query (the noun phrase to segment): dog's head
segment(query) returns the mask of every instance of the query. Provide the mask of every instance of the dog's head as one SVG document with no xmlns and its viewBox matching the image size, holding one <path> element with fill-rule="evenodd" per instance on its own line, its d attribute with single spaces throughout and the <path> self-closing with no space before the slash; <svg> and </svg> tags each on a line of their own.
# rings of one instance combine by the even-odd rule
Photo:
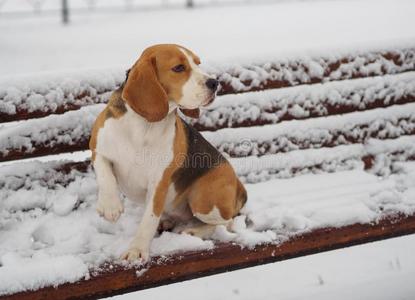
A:
<svg viewBox="0 0 415 300">
<path fill-rule="evenodd" d="M 186 115 L 193 117 L 199 117 L 199 107 L 211 103 L 215 98 L 218 82 L 199 68 L 200 60 L 196 55 L 186 48 L 176 45 L 165 44 L 161 45 L 156 45 L 146 49 L 138 60 L 130 70 L 122 92 L 122 97 L 134 111 L 142 116 L 150 122 L 154 122 L 162 120 L 168 113 L 169 109 L 169 101 L 173 101 Z"/>
</svg>

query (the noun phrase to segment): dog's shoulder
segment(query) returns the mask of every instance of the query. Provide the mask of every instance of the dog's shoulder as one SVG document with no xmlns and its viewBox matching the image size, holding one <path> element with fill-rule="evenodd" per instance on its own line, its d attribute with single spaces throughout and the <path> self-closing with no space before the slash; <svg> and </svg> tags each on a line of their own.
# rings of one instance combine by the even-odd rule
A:
<svg viewBox="0 0 415 300">
<path fill-rule="evenodd" d="M 109 119 L 118 119 L 122 117 L 127 111 L 126 102 L 121 98 L 122 88 L 121 86 L 120 88 L 113 92 L 109 100 L 107 105 L 103 111 L 99 114 L 93 126 L 89 143 L 89 148 L 92 152 L 92 162 L 95 158 L 95 151 L 97 144 L 97 138 L 99 130 L 104 127 L 105 122 Z"/>
</svg>

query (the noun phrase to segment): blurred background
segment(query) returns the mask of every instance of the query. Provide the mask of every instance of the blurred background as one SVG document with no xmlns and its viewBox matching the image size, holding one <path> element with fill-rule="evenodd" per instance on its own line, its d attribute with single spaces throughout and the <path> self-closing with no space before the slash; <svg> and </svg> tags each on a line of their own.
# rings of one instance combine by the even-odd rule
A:
<svg viewBox="0 0 415 300">
<path fill-rule="evenodd" d="M 313 53 L 321 54 L 366 48 L 389 46 L 395 43 L 413 39 L 413 25 L 414 0 L 328 0 L 324 1 L 314 0 L 299 1 L 295 0 L 264 0 L 260 1 L 246 0 L 0 0 L 0 76 L 66 69 L 122 67 L 127 68 L 132 65 L 144 48 L 154 43 L 175 43 L 182 44 L 198 53 L 203 62 L 209 61 L 222 62 L 271 56 L 280 58 Z"/>
</svg>

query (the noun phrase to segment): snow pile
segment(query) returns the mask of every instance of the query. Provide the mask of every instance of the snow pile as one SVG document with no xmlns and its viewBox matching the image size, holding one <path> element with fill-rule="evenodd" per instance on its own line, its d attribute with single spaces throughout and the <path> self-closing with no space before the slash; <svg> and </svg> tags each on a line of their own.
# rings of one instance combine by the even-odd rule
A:
<svg viewBox="0 0 415 300">
<path fill-rule="evenodd" d="M 95 211 L 97 189 L 94 174 L 90 169 L 84 172 L 73 170 L 63 175 L 50 169 L 58 168 L 60 163 L 45 163 L 32 162 L 16 164 L 0 168 L 0 240 L 0 277 L 7 279 L 0 281 L 0 294 L 4 294 L 88 278 L 91 271 L 106 261 L 116 260 L 127 247 L 137 228 L 142 212 L 142 206 L 124 199 L 125 212 L 116 224 L 112 224 L 99 217 Z M 233 241 L 249 247 L 262 243 L 284 241 L 293 235 L 328 226 L 338 227 L 358 222 L 365 223 L 378 220 L 384 213 L 401 213 L 410 214 L 415 212 L 415 165 L 408 163 L 399 163 L 399 172 L 383 179 L 375 175 L 363 172 L 360 165 L 353 170 L 327 174 L 298 176 L 290 179 L 278 179 L 256 184 L 246 184 L 249 200 L 241 215 L 235 219 L 230 232 L 220 225 L 213 237 L 220 241 Z M 203 241 L 198 238 L 180 234 L 166 232 L 154 239 L 151 248 L 151 256 L 164 256 L 182 251 L 209 249 L 213 247 L 213 241 Z M 24 264 L 27 272 L 23 273 L 20 268 Z M 356 147 L 355 152 L 361 151 Z"/>
<path fill-rule="evenodd" d="M 280 86 L 291 86 L 309 83 L 388 74 L 395 74 L 415 69 L 415 63 L 412 58 L 415 54 L 415 49 L 405 49 L 401 50 L 392 50 L 361 54 L 358 52 L 350 54 L 344 57 L 340 55 L 328 57 L 297 57 L 282 59 L 277 57 L 271 57 L 266 61 L 262 61 L 257 58 L 236 64 L 226 64 L 212 63 L 203 67 L 209 72 L 215 75 L 223 84 L 222 92 L 228 93 L 241 92 L 258 89 L 270 82 L 280 82 Z M 109 92 L 114 90 L 125 80 L 125 71 L 112 69 L 75 72 L 54 73 L 32 76 L 18 76 L 14 78 L 5 78 L 0 80 L 0 99 L 4 100 L 0 104 L 0 112 L 13 115 L 19 110 L 31 112 L 37 111 L 54 113 L 58 108 L 68 108 L 106 102 L 109 97 Z M 388 89 L 397 80 L 389 77 L 383 80 L 391 81 L 386 87 L 377 86 L 374 91 L 369 92 L 387 96 Z M 361 91 L 351 98 L 354 104 L 363 96 Z M 395 88 L 400 90 L 409 88 L 403 83 Z M 411 75 L 406 75 L 403 80 L 407 83 Z M 331 99 L 335 99 L 338 95 L 331 94 Z M 391 58 L 386 53 L 392 53 Z M 383 81 L 378 79 L 378 85 Z M 368 83 L 362 81 L 363 85 Z M 319 96 L 315 94 L 314 99 Z M 343 89 L 343 93 L 348 91 Z"/>
<path fill-rule="evenodd" d="M 394 172 L 397 161 L 406 161 L 409 159 L 415 159 L 415 136 L 403 136 L 399 138 L 391 140 L 385 141 L 373 140 L 369 140 L 366 146 L 367 153 L 371 155 L 375 158 L 373 166 L 371 168 L 371 172 L 383 176 L 387 176 Z"/>
<path fill-rule="evenodd" d="M 299 57 L 295 60 L 289 59 L 282 59 L 255 61 L 251 64 L 222 64 L 224 65 L 213 64 L 206 69 L 211 73 L 217 74 L 220 81 L 230 86 L 236 91 L 246 91 L 260 88 L 268 82 L 273 81 L 278 82 L 284 86 L 290 85 L 290 86 L 321 81 L 342 80 L 370 76 L 376 76 L 388 74 L 395 74 L 415 69 L 415 62 L 413 58 L 415 54 L 415 49 L 408 49 L 398 50 L 392 49 L 369 53 L 351 53 L 345 56 L 337 55 L 314 57 Z M 392 55 L 386 55 L 389 51 Z"/>
<path fill-rule="evenodd" d="M 125 70 L 90 70 L 79 72 L 46 73 L 42 75 L 31 75 L 19 76 L 12 78 L 5 78 L 0 80 L 0 113 L 15 114 L 19 110 L 30 112 L 39 111 L 44 112 L 48 111 L 55 112 L 57 108 L 66 109 L 76 106 L 82 106 L 97 103 L 107 102 L 110 93 L 118 87 L 125 79 Z"/>
<path fill-rule="evenodd" d="M 45 118 L 29 120 L 10 126 L 0 127 L 0 153 L 6 156 L 10 149 L 24 150 L 30 153 L 38 146 L 42 146 L 46 145 L 50 147 L 61 144 L 68 145 L 72 145 L 84 142 L 88 140 L 91 132 L 92 126 L 97 116 L 104 108 L 105 104 L 98 104 L 75 111 L 71 111 L 61 115 L 52 115 Z"/>
<path fill-rule="evenodd" d="M 35 290 L 44 287 L 51 286 L 55 287 L 64 283 L 71 283 L 75 282 L 81 278 L 86 277 L 88 273 L 88 269 L 84 262 L 79 258 L 72 255 L 65 255 L 54 257 L 46 255 L 40 251 L 29 258 L 10 252 L 2 256 L 1 260 L 2 264 L 0 268 L 0 273 L 2 276 L 0 295 L 6 290 L 10 293 L 26 290 Z"/>
<path fill-rule="evenodd" d="M 415 136 L 404 136 L 394 139 L 381 140 L 375 139 L 370 139 L 364 144 L 356 144 L 344 145 L 328 148 L 295 150 L 287 153 L 268 154 L 260 157 L 254 156 L 239 158 L 229 158 L 236 172 L 243 182 L 250 183 L 255 183 L 277 178 L 289 178 L 303 174 L 329 172 L 335 172 L 360 168 L 364 165 L 362 160 L 365 156 L 374 159 L 373 164 L 370 168 L 371 172 L 377 175 L 387 176 L 395 171 L 396 162 L 415 158 Z"/>
<path fill-rule="evenodd" d="M 307 148 L 318 148 L 322 146 L 332 146 L 353 143 L 362 143 L 371 138 L 394 138 L 407 134 L 412 134 L 415 129 L 415 104 L 409 103 L 403 105 L 399 105 L 340 115 L 334 115 L 304 120 L 296 120 L 263 126 L 254 126 L 247 128 L 227 128 L 212 132 L 206 132 L 202 133 L 210 142 L 222 151 L 235 157 L 271 154 Z M 30 120 L 9 126 L 0 127 L 0 153 L 6 155 L 12 149 L 32 151 L 38 146 L 71 145 L 79 143 L 86 143 L 89 139 L 92 125 L 100 111 L 104 108 L 104 104 L 97 104 L 75 111 L 71 111 L 61 115 L 54 115 L 39 119 Z M 216 105 L 217 110 L 208 113 L 209 122 L 206 118 L 201 121 L 210 126 L 217 120 L 231 119 L 234 107 L 226 107 L 230 104 L 227 98 L 221 97 Z M 405 80 L 400 83 L 393 84 L 394 88 L 382 90 L 381 94 L 390 102 L 394 95 L 399 98 L 411 95 L 405 87 Z M 265 112 L 269 104 L 273 103 L 268 96 L 261 93 L 254 93 L 256 103 L 261 103 Z M 247 107 L 253 119 L 259 115 L 257 105 L 248 103 Z M 327 93 L 336 99 L 340 99 L 335 89 L 329 89 Z M 372 95 L 371 89 L 364 91 L 365 99 L 369 99 Z M 230 114 L 221 119 L 220 114 L 222 107 Z M 306 100 L 306 106 L 320 107 L 317 103 Z M 285 93 L 297 95 L 296 88 L 289 88 Z M 293 102 L 293 110 L 299 110 L 298 115 L 302 116 L 302 110 Z M 278 113 L 271 117 L 271 122 L 277 121 Z M 269 92 L 279 94 L 278 90 Z M 397 94 L 389 93 L 393 89 Z M 288 99 L 298 99 L 294 96 Z M 356 102 L 360 99 L 357 95 Z M 337 105 L 335 101 L 331 105 Z"/>
<path fill-rule="evenodd" d="M 126 248 L 136 231 L 143 208 L 126 200 L 126 212 L 117 224 L 113 225 L 98 216 L 95 210 L 97 188 L 94 174 L 90 169 L 85 173 L 74 170 L 63 175 L 55 170 L 62 163 L 47 163 L 31 162 L 29 163 L 18 163 L 0 168 L 0 237 L 2 241 L 0 248 L 0 278 L 10 277 L 10 280 L 0 280 L 0 295 L 28 289 L 35 289 L 47 285 L 55 285 L 65 282 L 72 282 L 84 277 L 88 278 L 90 269 L 98 266 L 108 260 L 117 259 Z M 203 241 L 197 238 L 169 233 L 164 233 L 154 241 L 151 251 L 152 255 L 166 255 L 177 251 L 209 249 L 213 247 L 212 241 Z M 23 263 L 31 271 L 23 276 L 21 271 L 12 272 L 20 267 Z"/>
<path fill-rule="evenodd" d="M 374 139 L 369 140 L 366 146 L 368 152 L 372 155 L 376 155 L 388 152 L 391 153 L 399 153 L 406 152 L 409 158 L 410 157 L 415 155 L 415 135 L 409 136 L 403 136 L 396 139 L 386 140 L 388 141 L 382 141 Z"/>
<path fill-rule="evenodd" d="M 254 185 L 248 185 L 250 200 L 244 210 L 244 214 L 252 221 L 252 229 L 259 231 L 274 229 L 277 233 L 284 234 L 288 232 L 308 231 L 317 228 L 334 226 L 335 227 L 358 223 L 368 223 L 377 219 L 382 212 L 387 213 L 401 212 L 407 214 L 413 213 L 415 208 L 415 201 L 413 196 L 415 191 L 415 181 L 407 180 L 405 188 L 400 184 L 402 178 L 413 178 L 415 170 L 412 168 L 409 174 L 399 174 L 383 180 L 370 174 L 360 171 L 350 171 L 327 174 L 299 176 L 289 180 L 274 180 Z"/>
<path fill-rule="evenodd" d="M 260 157 L 254 156 L 239 158 L 231 158 L 230 161 L 241 180 L 248 183 L 254 183 L 266 181 L 275 178 L 290 178 L 296 175 L 308 173 L 334 172 L 338 171 L 355 169 L 363 166 L 362 158 L 367 153 L 365 147 L 359 143 L 352 145 L 346 145 L 330 148 L 312 149 L 296 150 L 286 153 L 281 153 L 266 155 Z M 391 147 L 390 152 L 395 148 Z"/>
<path fill-rule="evenodd" d="M 269 124 L 276 123 L 288 119 L 301 119 L 332 114 L 337 110 L 344 113 L 344 108 L 351 110 L 364 110 L 373 106 L 391 105 L 406 98 L 415 97 L 415 71 L 396 75 L 388 75 L 380 77 L 368 78 L 301 86 L 289 88 L 276 89 L 238 94 L 225 95 L 220 97 L 202 112 L 201 117 L 197 120 L 188 119 L 201 130 L 213 130 L 225 127 L 232 127 L 258 122 Z"/>
<path fill-rule="evenodd" d="M 258 126 L 243 128 L 227 128 L 212 132 L 203 132 L 204 137 L 221 151 L 229 154 L 234 157 L 270 154 L 308 148 L 319 148 L 323 146 L 332 146 L 353 143 L 363 143 L 372 137 L 383 139 L 394 138 L 407 134 L 413 133 L 415 129 L 415 103 L 400 105 L 346 114 L 303 120 L 294 120 L 272 125 Z"/>
</svg>

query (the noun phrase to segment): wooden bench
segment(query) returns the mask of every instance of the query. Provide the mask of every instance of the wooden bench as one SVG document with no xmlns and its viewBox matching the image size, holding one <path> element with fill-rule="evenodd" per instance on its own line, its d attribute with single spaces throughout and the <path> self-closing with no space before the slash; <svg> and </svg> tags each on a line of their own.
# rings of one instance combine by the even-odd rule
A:
<svg viewBox="0 0 415 300">
<path fill-rule="evenodd" d="M 308 173 L 332 172 L 354 168 L 361 161 L 368 172 L 379 173 L 376 167 L 380 159 L 387 157 L 387 167 L 393 172 L 393 163 L 415 160 L 415 47 L 353 53 L 346 55 L 296 58 L 291 60 L 259 61 L 250 64 L 208 65 L 207 70 L 217 76 L 221 84 L 220 95 L 212 107 L 206 109 L 200 119 L 192 122 L 213 144 L 230 157 L 239 176 L 248 184 L 275 178 L 286 178 Z M 34 291 L 23 291 L 10 295 L 2 295 L 0 299 L 76 299 L 104 297 L 228 271 L 383 239 L 415 232 L 415 215 L 385 211 L 374 222 L 350 224 L 340 227 L 318 228 L 312 231 L 293 235 L 286 241 L 261 244 L 254 247 L 242 247 L 235 243 L 218 242 L 213 249 L 172 254 L 168 258 L 154 257 L 148 266 L 124 267 L 113 262 L 106 262 L 97 269 L 90 270 L 90 277 L 74 283 L 65 283 L 57 287 L 47 286 Z M 124 79 L 124 70 L 82 72 L 82 74 L 69 73 L 0 81 L 0 123 L 6 123 L 0 129 L 0 162 L 86 150 L 92 123 L 111 93 Z M 0 195 L 10 195 L 20 189 L 30 189 L 26 185 L 12 186 L 6 184 L 9 177 L 18 177 L 23 181 L 38 180 L 52 190 L 54 185 L 66 186 L 77 176 L 87 176 L 93 172 L 88 159 L 79 161 L 41 162 L 43 173 L 39 175 L 35 169 L 15 175 L 12 163 L 0 182 Z M 323 148 L 325 155 L 314 155 Z M 140 276 L 136 276 L 143 268 L 147 270 Z M 251 162 L 250 168 L 240 162 Z"/>
</svg>

